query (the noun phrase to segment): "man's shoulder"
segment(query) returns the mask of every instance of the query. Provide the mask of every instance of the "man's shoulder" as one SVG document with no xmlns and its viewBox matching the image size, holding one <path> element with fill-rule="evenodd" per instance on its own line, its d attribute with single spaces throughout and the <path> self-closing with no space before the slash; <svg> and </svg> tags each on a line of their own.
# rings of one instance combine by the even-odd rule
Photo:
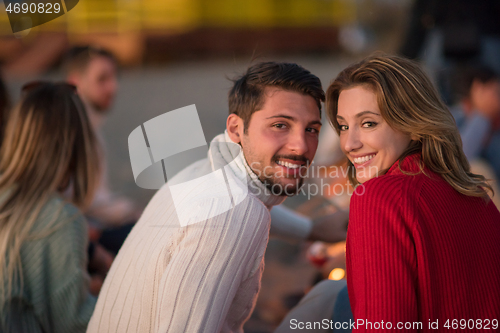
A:
<svg viewBox="0 0 500 333">
<path fill-rule="evenodd" d="M 177 173 L 170 177 L 167 174 L 168 179 L 168 183 L 173 184 L 177 184 L 185 182 L 205 175 L 211 172 L 210 164 L 207 158 L 203 158 L 192 163 L 188 165 L 182 169 Z"/>
<path fill-rule="evenodd" d="M 193 207 L 193 211 L 190 211 L 191 217 L 189 221 L 194 222 L 202 220 L 208 225 L 224 225 L 230 229 L 234 228 L 238 229 L 243 226 L 252 226 L 256 228 L 269 228 L 270 220 L 270 213 L 266 206 L 255 196 L 249 194 L 239 202 L 234 202 L 231 198 L 215 197 L 207 199 L 198 203 L 197 207 Z M 186 224 L 192 224 L 189 222 Z"/>
<path fill-rule="evenodd" d="M 260 220 L 263 218 L 270 218 L 270 212 L 268 208 L 264 204 L 264 203 L 255 196 L 249 193 L 239 204 L 235 205 L 235 211 L 240 214 L 248 215 L 250 220 Z"/>
<path fill-rule="evenodd" d="M 146 208 L 143 218 L 155 219 L 155 223 L 164 224 L 173 224 L 183 227 L 200 223 L 210 225 L 228 225 L 233 228 L 243 223 L 259 225 L 263 223 L 267 225 L 270 219 L 270 212 L 261 200 L 244 188 L 242 184 L 226 183 L 223 175 L 213 173 L 210 179 L 199 177 L 173 185 L 168 181 L 155 195 Z M 229 224 L 223 222 L 228 220 Z"/>
</svg>

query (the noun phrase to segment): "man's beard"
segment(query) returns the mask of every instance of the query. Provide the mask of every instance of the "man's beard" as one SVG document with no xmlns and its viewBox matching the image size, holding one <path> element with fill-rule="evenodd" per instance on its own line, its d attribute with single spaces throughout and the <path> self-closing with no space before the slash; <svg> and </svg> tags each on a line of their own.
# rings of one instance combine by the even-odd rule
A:
<svg viewBox="0 0 500 333">
<path fill-rule="evenodd" d="M 265 173 L 259 178 L 265 185 L 268 190 L 274 195 L 281 196 L 293 196 L 298 194 L 304 182 L 303 174 L 302 172 L 308 169 L 301 166 L 299 169 L 299 173 L 295 177 L 291 178 L 294 179 L 294 183 L 284 185 L 280 183 L 280 179 L 275 175 L 271 175 L 266 177 Z M 276 155 L 272 157 L 271 163 L 277 164 L 280 159 L 287 159 L 294 160 L 300 162 L 304 162 L 307 167 L 309 160 L 303 156 L 287 155 Z M 283 175 L 284 178 L 288 178 L 286 177 Z"/>
<path fill-rule="evenodd" d="M 95 112 L 99 114 L 107 114 L 110 112 L 111 108 L 112 102 L 111 102 L 106 105 L 101 105 L 104 103 L 100 103 L 92 100 L 88 100 L 88 102 Z"/>
<path fill-rule="evenodd" d="M 260 176 L 259 179 L 273 195 L 280 196 L 293 196 L 299 193 L 302 186 L 304 182 L 304 178 L 301 177 L 295 178 L 295 184 L 288 184 L 284 185 L 280 183 L 279 179 L 272 177 L 268 177 Z"/>
<path fill-rule="evenodd" d="M 280 183 L 280 178 L 273 174 L 269 175 L 266 175 L 266 167 L 262 168 L 264 164 L 262 161 L 257 161 L 249 163 L 247 157 L 252 157 L 253 155 L 251 151 L 244 151 L 243 146 L 243 141 L 240 144 L 244 153 L 245 158 L 250 167 L 250 168 L 257 177 L 273 195 L 280 196 L 293 196 L 298 194 L 304 182 L 304 178 L 302 177 L 302 173 L 293 178 L 295 180 L 294 184 L 290 184 L 284 185 Z M 277 162 L 281 158 L 304 162 L 308 166 L 310 161 L 305 156 L 287 155 L 274 155 L 271 160 L 271 166 Z M 258 164 L 261 168 L 254 168 L 254 163 Z M 302 172 L 302 166 L 300 171 Z"/>
</svg>

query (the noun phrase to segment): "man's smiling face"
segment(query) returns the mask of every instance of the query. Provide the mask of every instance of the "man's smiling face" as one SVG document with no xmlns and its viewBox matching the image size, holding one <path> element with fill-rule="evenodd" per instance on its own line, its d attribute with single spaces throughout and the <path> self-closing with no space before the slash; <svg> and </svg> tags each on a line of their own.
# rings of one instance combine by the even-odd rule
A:
<svg viewBox="0 0 500 333">
<path fill-rule="evenodd" d="M 318 143 L 318 137 L 321 126 L 320 115 L 316 101 L 312 96 L 270 87 L 264 91 L 265 101 L 261 109 L 253 113 L 246 132 L 240 130 L 241 145 L 247 162 L 253 171 L 264 184 L 276 195 L 290 196 L 298 193 L 303 182 L 303 178 L 315 154 Z"/>
</svg>

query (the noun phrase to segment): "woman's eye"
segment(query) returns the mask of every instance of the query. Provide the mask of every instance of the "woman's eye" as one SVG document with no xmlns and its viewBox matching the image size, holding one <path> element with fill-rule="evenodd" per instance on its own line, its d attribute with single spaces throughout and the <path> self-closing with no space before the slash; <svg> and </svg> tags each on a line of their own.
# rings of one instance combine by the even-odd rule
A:
<svg viewBox="0 0 500 333">
<path fill-rule="evenodd" d="M 375 122 L 365 122 L 361 125 L 366 128 L 374 127 L 378 124 Z"/>
<path fill-rule="evenodd" d="M 339 125 L 339 127 L 340 131 L 344 131 L 348 129 L 348 126 L 346 125 Z"/>
</svg>

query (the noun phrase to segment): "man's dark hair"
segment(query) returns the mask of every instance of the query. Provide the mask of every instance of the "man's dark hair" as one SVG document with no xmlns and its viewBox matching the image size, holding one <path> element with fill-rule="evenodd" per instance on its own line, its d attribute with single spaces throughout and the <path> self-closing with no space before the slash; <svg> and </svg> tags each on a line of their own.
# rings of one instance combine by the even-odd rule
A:
<svg viewBox="0 0 500 333">
<path fill-rule="evenodd" d="M 234 85 L 229 93 L 229 114 L 234 113 L 243 119 L 244 125 L 244 133 L 246 133 L 249 125 L 252 114 L 263 107 L 265 100 L 264 92 L 267 87 L 274 87 L 289 91 L 311 96 L 316 101 L 321 117 L 321 102 L 325 100 L 325 95 L 319 78 L 312 74 L 307 70 L 300 66 L 294 63 L 262 62 L 249 67 L 243 75 L 233 80 Z"/>
<path fill-rule="evenodd" d="M 482 65 L 468 65 L 457 68 L 452 80 L 452 87 L 454 92 L 454 96 L 455 102 L 457 102 L 464 98 L 469 97 L 471 88 L 474 81 L 478 81 L 482 83 L 485 83 L 500 79 L 497 73 L 492 69 L 486 66 Z"/>
<path fill-rule="evenodd" d="M 107 58 L 113 62 L 113 63 L 117 64 L 116 57 L 109 51 L 105 49 L 95 46 L 86 45 L 84 46 L 77 46 L 70 49 L 67 54 L 64 61 L 64 69 L 66 73 L 70 73 L 75 71 L 80 72 L 84 71 L 92 60 L 97 57 L 103 57 Z"/>
</svg>

